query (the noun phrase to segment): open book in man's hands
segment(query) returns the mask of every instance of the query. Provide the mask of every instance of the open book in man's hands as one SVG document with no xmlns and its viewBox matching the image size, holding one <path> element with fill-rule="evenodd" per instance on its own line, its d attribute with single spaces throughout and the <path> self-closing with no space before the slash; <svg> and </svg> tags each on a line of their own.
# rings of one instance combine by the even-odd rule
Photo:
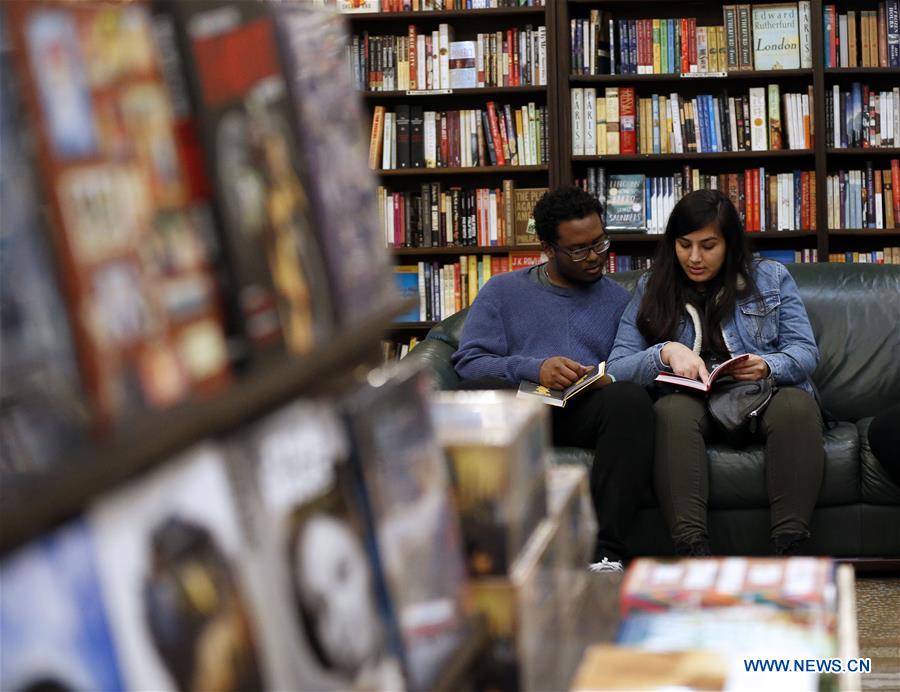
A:
<svg viewBox="0 0 900 692">
<path fill-rule="evenodd" d="M 522 381 L 516 396 L 524 398 L 535 398 L 549 405 L 560 407 L 564 407 L 568 400 L 591 385 L 604 376 L 606 365 L 605 361 L 595 366 L 591 366 L 586 374 L 564 390 L 552 389 L 531 381 Z"/>
<path fill-rule="evenodd" d="M 706 383 L 690 378 L 666 372 L 660 372 L 655 379 L 656 382 L 664 383 L 686 388 L 701 392 L 708 393 L 711 391 L 717 379 L 725 374 L 731 366 L 748 358 L 750 354 L 745 353 L 734 357 L 720 364 L 709 373 L 709 378 Z"/>
</svg>

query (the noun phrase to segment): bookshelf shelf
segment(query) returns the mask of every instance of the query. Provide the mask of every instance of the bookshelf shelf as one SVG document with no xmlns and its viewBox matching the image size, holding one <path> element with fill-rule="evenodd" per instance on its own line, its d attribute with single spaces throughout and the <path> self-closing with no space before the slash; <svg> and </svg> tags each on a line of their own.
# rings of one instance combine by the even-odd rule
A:
<svg viewBox="0 0 900 692">
<path fill-rule="evenodd" d="M 508 176 L 517 174 L 536 173 L 545 173 L 549 171 L 549 165 L 540 165 L 538 166 L 484 166 L 461 168 L 412 168 L 389 170 L 377 170 L 376 174 L 385 178 L 400 177 L 426 177 L 435 176 L 458 175 L 492 174 Z"/>
<path fill-rule="evenodd" d="M 856 76 L 867 76 L 894 75 L 898 75 L 898 68 L 894 67 L 857 67 L 853 68 L 825 68 L 823 73 L 827 76 L 839 76 L 843 75 Z"/>
<path fill-rule="evenodd" d="M 424 99 L 451 99 L 463 96 L 506 96 L 512 94 L 542 94 L 547 91 L 547 86 L 520 86 L 516 87 L 480 87 L 473 89 L 452 89 L 433 91 L 420 91 L 411 93 L 404 91 L 366 91 L 360 92 L 366 101 L 371 101 L 409 99 L 413 100 Z"/>
<path fill-rule="evenodd" d="M 516 246 L 440 246 L 438 247 L 391 247 L 390 249 L 395 256 L 448 256 L 457 257 L 461 255 L 480 254 L 478 255 L 493 254 L 503 255 L 513 251 L 530 250 L 539 251 L 540 247 Z"/>
<path fill-rule="evenodd" d="M 421 20 L 474 19 L 486 17 L 528 17 L 534 15 L 544 15 L 547 8 L 543 6 L 535 7 L 518 7 L 454 10 L 378 13 L 345 13 L 344 15 L 350 23 L 358 23 Z"/>
<path fill-rule="evenodd" d="M 155 414 L 143 415 L 132 421 L 124 421 L 108 441 L 91 445 L 74 453 L 66 463 L 57 465 L 52 473 L 41 475 L 24 475 L 14 483 L 8 476 L 0 491 L 0 552 L 21 544 L 85 509 L 92 499 L 154 467 L 170 460 L 173 455 L 209 438 L 230 432 L 298 397 L 326 389 L 333 378 L 323 378 L 322 373 L 350 371 L 348 364 L 371 362 L 384 330 L 393 318 L 411 305 L 405 301 L 377 311 L 362 323 L 341 330 L 310 353 L 296 357 L 282 356 L 246 373 L 222 394 L 210 400 L 189 403 Z"/>
<path fill-rule="evenodd" d="M 866 229 L 829 229 L 828 235 L 834 237 L 858 237 L 881 238 L 900 238 L 900 229 L 876 229 L 868 228 Z"/>
<path fill-rule="evenodd" d="M 802 230 L 800 231 L 777 231 L 749 232 L 745 234 L 751 241 L 788 240 L 786 239 L 809 238 L 816 237 L 817 231 Z M 610 231 L 609 235 L 614 244 L 618 241 L 621 242 L 631 242 L 654 243 L 663 237 L 663 233 L 630 233 Z"/>
<path fill-rule="evenodd" d="M 441 90 L 421 92 L 393 91 L 365 91 L 361 92 L 364 98 L 368 101 L 388 100 L 451 99 L 466 96 L 502 96 L 520 94 L 544 94 L 548 88 L 544 85 L 539 86 L 493 87 Z"/>
<path fill-rule="evenodd" d="M 791 78 L 812 78 L 814 72 L 810 69 L 798 69 L 796 70 L 745 71 L 724 74 L 716 73 L 709 74 L 697 73 L 690 77 L 682 77 L 680 73 L 654 74 L 570 75 L 569 80 L 572 85 L 583 84 L 638 84 L 664 82 L 709 82 L 751 80 L 767 80 Z"/>
<path fill-rule="evenodd" d="M 604 162 L 608 163 L 623 162 L 664 161 L 711 160 L 774 158 L 812 157 L 816 152 L 811 149 L 803 150 L 748 151 L 697 153 L 649 154 L 571 156 L 572 163 Z"/>
<path fill-rule="evenodd" d="M 900 156 L 900 148 L 896 147 L 884 148 L 886 147 L 871 147 L 867 148 L 831 148 L 826 150 L 827 156 L 851 156 L 855 157 L 862 156 Z"/>
</svg>

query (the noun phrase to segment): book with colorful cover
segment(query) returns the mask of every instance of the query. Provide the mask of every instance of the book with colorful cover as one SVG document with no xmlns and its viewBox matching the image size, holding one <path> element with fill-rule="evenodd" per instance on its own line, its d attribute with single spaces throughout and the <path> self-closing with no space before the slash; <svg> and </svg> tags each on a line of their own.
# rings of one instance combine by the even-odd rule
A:
<svg viewBox="0 0 900 692">
<path fill-rule="evenodd" d="M 387 366 L 369 375 L 368 384 L 348 398 L 347 409 L 355 446 L 355 460 L 364 480 L 384 573 L 404 641 L 410 689 L 429 689 L 462 641 L 466 573 L 458 517 L 452 497 L 444 454 L 428 417 L 421 414 L 427 409 L 431 382 L 422 370 Z"/>
<path fill-rule="evenodd" d="M 797 2 L 774 4 L 752 4 L 752 22 L 753 64 L 755 70 L 800 69 L 800 28 Z"/>
<path fill-rule="evenodd" d="M 390 275 L 390 257 L 385 247 L 379 227 L 376 179 L 367 166 L 367 144 L 361 100 L 353 87 L 351 76 L 346 68 L 346 53 L 349 40 L 344 20 L 332 12 L 301 4 L 272 3 L 281 55 L 294 108 L 295 126 L 307 191 L 319 231 L 318 238 L 327 264 L 333 301 L 339 322 L 346 324 L 356 323 L 396 299 Z"/>
<path fill-rule="evenodd" d="M 265 639 L 275 661 L 273 689 L 352 690 L 403 689 L 402 646 L 382 573 L 366 503 L 364 486 L 350 460 L 351 444 L 346 428 L 333 405 L 320 401 L 302 401 L 284 408 L 230 439 L 228 467 L 254 566 L 266 575 L 268 612 L 264 621 L 270 625 Z"/>
<path fill-rule="evenodd" d="M 98 427 L 104 428 L 127 413 L 171 406 L 194 394 L 216 392 L 231 378 L 218 290 L 203 233 L 188 205 L 186 176 L 177 146 L 170 97 L 161 73 L 161 58 L 153 39 L 151 18 L 145 3 L 75 4 L 14 3 L 7 7 L 11 37 L 23 60 L 26 110 L 36 130 L 41 175 L 46 189 L 60 274 L 66 277 L 65 290 L 84 387 Z"/>
<path fill-rule="evenodd" d="M 565 407 L 569 400 L 595 383 L 605 375 L 605 361 L 595 366 L 590 366 L 587 372 L 577 381 L 565 389 L 552 389 L 534 382 L 525 380 L 520 383 L 517 396 L 521 398 L 530 398 L 555 407 Z"/>
<path fill-rule="evenodd" d="M 188 2 L 165 0 L 158 5 L 173 18 L 202 132 L 206 164 L 222 224 L 221 241 L 252 350 L 251 357 L 262 358 L 282 352 L 304 353 L 329 339 L 334 323 L 329 286 L 293 128 L 293 113 L 275 42 L 275 30 L 266 3 L 232 3 L 219 0 Z"/>
<path fill-rule="evenodd" d="M 695 379 L 682 376 L 667 372 L 660 372 L 655 379 L 656 382 L 672 385 L 705 393 L 709 393 L 713 389 L 715 384 L 720 377 L 727 375 L 729 368 L 735 364 L 748 359 L 750 354 L 745 353 L 735 356 L 720 364 L 709 373 L 709 377 L 706 382 Z"/>
<path fill-rule="evenodd" d="M 547 188 L 515 188 L 513 193 L 514 197 L 514 242 L 516 246 L 535 246 L 541 244 L 536 232 L 533 211 L 536 204 L 547 191 Z"/>
<path fill-rule="evenodd" d="M 124 690 L 118 659 L 96 570 L 92 539 L 84 521 L 75 521 L 6 556 L 0 566 L 0 641 L 0 687 L 4 690 Z"/>
<path fill-rule="evenodd" d="M 606 221 L 605 230 L 609 232 L 642 232 L 646 230 L 645 185 L 645 176 L 641 174 L 610 174 L 607 179 L 606 206 Z"/>
<path fill-rule="evenodd" d="M 259 689 L 272 684 L 270 663 L 265 657 L 271 647 L 263 647 L 257 605 L 270 596 L 266 584 L 255 581 L 220 451 L 211 446 L 201 446 L 181 455 L 156 472 L 99 499 L 87 515 L 94 540 L 99 575 L 126 689 Z"/>
</svg>

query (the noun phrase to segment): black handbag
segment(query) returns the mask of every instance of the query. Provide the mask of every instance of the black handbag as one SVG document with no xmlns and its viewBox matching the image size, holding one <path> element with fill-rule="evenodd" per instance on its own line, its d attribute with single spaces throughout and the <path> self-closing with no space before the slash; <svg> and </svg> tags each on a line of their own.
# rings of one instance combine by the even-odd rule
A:
<svg viewBox="0 0 900 692">
<path fill-rule="evenodd" d="M 753 381 L 739 381 L 730 376 L 720 378 L 709 395 L 708 408 L 711 416 L 721 431 L 731 440 L 745 440 L 747 436 L 755 434 L 759 427 L 759 418 L 777 390 L 774 379 L 771 375 L 765 378 Z"/>
</svg>

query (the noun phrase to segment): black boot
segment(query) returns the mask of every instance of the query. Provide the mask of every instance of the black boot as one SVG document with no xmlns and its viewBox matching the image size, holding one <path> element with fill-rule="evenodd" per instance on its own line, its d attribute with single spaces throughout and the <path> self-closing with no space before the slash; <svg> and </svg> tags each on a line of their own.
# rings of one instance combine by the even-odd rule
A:
<svg viewBox="0 0 900 692">
<path fill-rule="evenodd" d="M 775 536 L 773 540 L 774 546 L 774 554 L 777 556 L 790 556 L 802 554 L 804 546 L 809 538 L 809 533 L 804 533 L 786 532 Z"/>
<path fill-rule="evenodd" d="M 682 557 L 712 557 L 710 545 L 708 539 L 702 538 L 691 542 L 679 541 L 676 542 L 676 554 Z"/>
</svg>

